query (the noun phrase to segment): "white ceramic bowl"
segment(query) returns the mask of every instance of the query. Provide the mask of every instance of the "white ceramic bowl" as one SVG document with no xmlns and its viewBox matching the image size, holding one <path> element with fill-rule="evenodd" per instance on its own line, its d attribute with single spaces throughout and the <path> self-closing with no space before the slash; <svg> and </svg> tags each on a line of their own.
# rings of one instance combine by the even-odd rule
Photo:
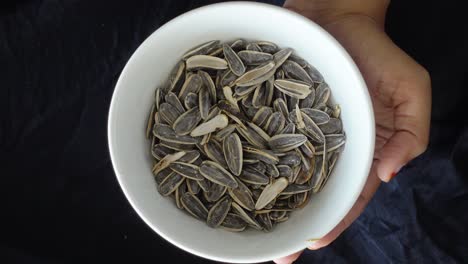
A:
<svg viewBox="0 0 468 264">
<path fill-rule="evenodd" d="M 351 58 L 335 39 L 313 22 L 288 10 L 269 5 L 243 2 L 231 2 L 202 7 L 181 15 L 162 26 L 141 44 L 126 65 L 117 83 L 112 99 L 108 123 L 108 136 L 111 159 L 120 185 L 129 202 L 145 222 L 161 236 L 178 247 L 199 256 L 219 261 L 246 263 L 267 261 L 293 253 L 309 245 L 308 239 L 322 237 L 334 227 L 348 212 L 360 194 L 370 169 L 374 147 L 374 121 L 371 101 L 363 78 Z M 319 70 L 332 89 L 333 98 L 341 105 L 343 122 L 347 137 L 347 144 L 335 169 L 323 191 L 313 197 L 305 208 L 293 213 L 289 220 L 278 225 L 270 234 L 253 230 L 237 233 L 211 228 L 175 207 L 173 200 L 163 197 L 158 193 L 151 171 L 151 161 L 149 151 L 149 143 L 144 136 L 147 115 L 153 100 L 154 90 L 166 80 L 171 69 L 185 51 L 198 44 L 213 39 L 232 40 L 239 38 L 273 41 L 283 47 L 290 47 Z"/>
</svg>

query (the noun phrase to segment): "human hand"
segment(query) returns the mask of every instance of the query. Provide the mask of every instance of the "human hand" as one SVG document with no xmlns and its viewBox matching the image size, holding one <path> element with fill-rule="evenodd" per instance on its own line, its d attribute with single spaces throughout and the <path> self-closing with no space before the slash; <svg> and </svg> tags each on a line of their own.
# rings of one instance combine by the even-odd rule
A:
<svg viewBox="0 0 468 264">
<path fill-rule="evenodd" d="M 374 159 L 371 170 L 364 188 L 354 206 L 341 222 L 330 232 L 322 238 L 311 245 L 308 249 L 319 249 L 331 243 L 360 215 L 376 191 L 382 181 L 389 182 L 405 164 L 425 151 L 428 143 L 429 133 L 431 102 L 431 87 L 429 75 L 427 71 L 393 43 L 384 31 L 385 13 L 388 3 L 384 0 L 287 0 L 284 6 L 309 18 L 318 23 L 337 39 L 353 58 L 360 70 L 367 84 L 373 105 L 376 125 L 376 137 Z M 279 264 L 291 263 L 299 257 L 302 251 L 274 261 Z"/>
</svg>

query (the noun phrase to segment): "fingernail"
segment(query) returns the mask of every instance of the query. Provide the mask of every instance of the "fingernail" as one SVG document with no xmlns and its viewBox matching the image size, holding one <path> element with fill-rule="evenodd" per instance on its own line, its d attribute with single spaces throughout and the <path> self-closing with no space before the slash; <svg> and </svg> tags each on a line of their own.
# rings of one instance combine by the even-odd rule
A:
<svg viewBox="0 0 468 264">
<path fill-rule="evenodd" d="M 308 247 L 308 249 L 312 250 L 316 250 L 320 248 L 320 247 L 319 243 L 315 242 L 311 243 Z"/>
<path fill-rule="evenodd" d="M 400 167 L 395 170 L 397 171 L 392 172 L 390 175 L 389 182 L 391 180 L 396 176 L 403 166 L 400 166 Z"/>
</svg>

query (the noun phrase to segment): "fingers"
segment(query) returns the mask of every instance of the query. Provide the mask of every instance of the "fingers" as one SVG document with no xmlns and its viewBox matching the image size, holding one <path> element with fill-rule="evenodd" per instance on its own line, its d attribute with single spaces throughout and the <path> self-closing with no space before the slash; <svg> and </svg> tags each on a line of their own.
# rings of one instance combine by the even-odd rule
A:
<svg viewBox="0 0 468 264">
<path fill-rule="evenodd" d="M 312 244 L 308 249 L 315 250 L 328 246 L 332 242 L 346 229 L 356 220 L 363 211 L 375 193 L 378 188 L 380 184 L 380 180 L 377 176 L 375 172 L 375 167 L 374 164 L 365 186 L 362 192 L 352 208 L 342 221 L 331 231 L 321 239 Z"/>
<path fill-rule="evenodd" d="M 303 250 L 300 251 L 285 257 L 279 259 L 275 259 L 274 262 L 277 264 L 290 264 L 292 263 L 299 258 L 300 255 L 302 254 Z"/>
<path fill-rule="evenodd" d="M 395 132 L 384 145 L 379 154 L 379 165 L 377 169 L 379 178 L 387 183 L 403 166 L 426 150 L 428 144 L 430 123 L 431 101 L 430 78 L 426 71 L 420 66 L 416 66 L 411 79 L 401 83 L 395 92 L 393 100 L 396 104 L 395 108 L 394 125 Z"/>
</svg>

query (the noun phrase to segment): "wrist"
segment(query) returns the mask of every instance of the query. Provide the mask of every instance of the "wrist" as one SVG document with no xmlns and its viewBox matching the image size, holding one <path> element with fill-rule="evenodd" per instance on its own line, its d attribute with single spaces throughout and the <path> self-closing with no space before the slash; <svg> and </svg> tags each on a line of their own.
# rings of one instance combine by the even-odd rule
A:
<svg viewBox="0 0 468 264">
<path fill-rule="evenodd" d="M 355 16 L 366 17 L 375 21 L 380 26 L 383 28 L 385 20 L 385 16 L 390 0 L 285 0 L 284 7 L 294 11 L 302 15 L 307 17 L 322 26 L 325 26 L 338 20 L 340 20 Z"/>
</svg>

